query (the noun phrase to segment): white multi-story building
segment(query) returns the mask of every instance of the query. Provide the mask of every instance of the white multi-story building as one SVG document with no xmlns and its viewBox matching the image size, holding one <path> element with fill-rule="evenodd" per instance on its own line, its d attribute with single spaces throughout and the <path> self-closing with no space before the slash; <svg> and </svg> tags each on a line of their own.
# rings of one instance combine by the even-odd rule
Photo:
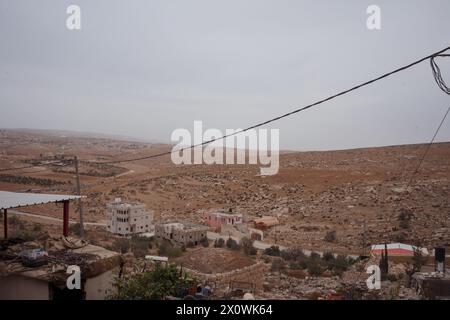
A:
<svg viewBox="0 0 450 320">
<path fill-rule="evenodd" d="M 107 231 L 115 234 L 126 235 L 149 232 L 153 230 L 152 222 L 153 220 L 153 212 L 146 210 L 145 205 L 138 203 L 130 203 L 122 202 L 120 198 L 117 198 L 114 202 L 107 204 Z"/>
</svg>

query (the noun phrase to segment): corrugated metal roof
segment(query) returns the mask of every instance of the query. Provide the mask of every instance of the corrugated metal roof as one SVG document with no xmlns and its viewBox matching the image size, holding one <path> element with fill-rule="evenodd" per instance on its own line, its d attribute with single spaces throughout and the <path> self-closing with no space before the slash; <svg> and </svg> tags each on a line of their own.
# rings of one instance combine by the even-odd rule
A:
<svg viewBox="0 0 450 320">
<path fill-rule="evenodd" d="M 25 206 L 42 204 L 62 201 L 69 200 L 78 199 L 82 196 L 72 195 L 43 194 L 29 193 L 22 193 L 14 192 L 0 191 L 0 209 L 7 209 L 20 207 Z"/>
</svg>

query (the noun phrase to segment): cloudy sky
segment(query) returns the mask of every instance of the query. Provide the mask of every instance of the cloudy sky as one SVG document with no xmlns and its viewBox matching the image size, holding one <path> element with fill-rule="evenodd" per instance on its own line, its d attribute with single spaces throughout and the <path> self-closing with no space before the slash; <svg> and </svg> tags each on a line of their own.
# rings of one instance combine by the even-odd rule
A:
<svg viewBox="0 0 450 320">
<path fill-rule="evenodd" d="M 203 120 L 205 128 L 242 128 L 292 110 L 384 73 L 449 46 L 450 2 L 446 0 L 414 1 L 348 0 L 344 1 L 232 0 L 127 1 L 97 0 L 46 1 L 0 0 L 0 128 L 60 129 L 115 134 L 167 142 L 175 128 L 192 129 L 194 120 Z M 416 67 L 318 107 L 274 123 L 268 128 L 280 128 L 280 147 L 301 150 L 319 150 L 425 142 L 429 140 L 450 103 L 450 98 L 437 88 L 427 61 Z M 81 30 L 70 31 L 66 27 L 66 9 L 72 3 L 81 7 Z M 369 31 L 366 26 L 366 8 L 374 3 L 381 8 L 381 30 Z M 450 82 L 450 59 L 441 59 L 439 63 L 445 78 Z M 450 118 L 436 140 L 450 141 Z"/>
</svg>

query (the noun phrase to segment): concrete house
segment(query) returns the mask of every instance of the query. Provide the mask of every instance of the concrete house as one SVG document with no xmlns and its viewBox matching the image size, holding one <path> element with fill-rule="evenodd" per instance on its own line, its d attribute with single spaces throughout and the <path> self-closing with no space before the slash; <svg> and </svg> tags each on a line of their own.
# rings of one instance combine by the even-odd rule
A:
<svg viewBox="0 0 450 320">
<path fill-rule="evenodd" d="M 194 246 L 198 244 L 207 236 L 207 232 L 209 229 L 209 227 L 202 225 L 185 222 L 174 222 L 170 223 L 161 223 L 155 225 L 155 238 L 162 240 L 168 240 L 174 244 L 179 245 L 187 245 L 191 242 Z"/>
<path fill-rule="evenodd" d="M 0 300 L 101 300 L 106 299 L 109 295 L 114 293 L 115 289 L 113 285 L 114 275 L 120 268 L 120 263 L 121 259 L 119 254 L 97 246 L 89 245 L 77 249 L 48 252 L 49 257 L 51 257 L 47 263 L 41 266 L 31 267 L 24 267 L 19 258 L 13 261 L 0 261 Z M 81 268 L 81 289 L 68 289 L 66 282 L 68 277 L 67 270 L 68 265 L 72 265 L 74 260 L 79 261 L 77 265 Z"/>
<path fill-rule="evenodd" d="M 205 219 L 207 224 L 216 232 L 220 232 L 223 225 L 233 225 L 240 224 L 243 222 L 243 218 L 242 214 L 225 211 L 213 211 L 215 212 L 210 212 L 205 215 Z"/>
<path fill-rule="evenodd" d="M 151 232 L 153 228 L 152 222 L 153 220 L 153 212 L 146 210 L 145 205 L 138 203 L 130 203 L 124 202 L 118 197 L 115 202 L 107 204 L 107 231 L 124 236 L 141 233 Z"/>
</svg>

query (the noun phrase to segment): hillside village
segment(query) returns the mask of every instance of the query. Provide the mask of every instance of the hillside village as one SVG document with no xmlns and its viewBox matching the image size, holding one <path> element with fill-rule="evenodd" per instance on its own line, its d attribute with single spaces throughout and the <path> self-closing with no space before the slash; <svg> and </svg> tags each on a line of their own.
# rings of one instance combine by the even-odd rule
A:
<svg viewBox="0 0 450 320">
<path fill-rule="evenodd" d="M 263 299 L 423 299 L 445 297 L 450 280 L 445 272 L 438 273 L 448 263 L 450 216 L 449 190 L 450 143 L 433 144 L 423 170 L 419 172 L 413 185 L 406 187 L 407 178 L 423 148 L 419 145 L 322 152 L 286 153 L 281 155 L 279 175 L 267 177 L 257 176 L 258 167 L 249 165 L 223 166 L 175 166 L 161 158 L 117 166 L 101 165 L 103 161 L 119 157 L 123 151 L 137 155 L 165 150 L 170 146 L 93 138 L 63 137 L 57 134 L 1 130 L 0 135 L 0 166 L 5 168 L 32 163 L 36 168 L 18 170 L 0 174 L 0 190 L 39 195 L 49 194 L 76 195 L 74 172 L 67 164 L 75 154 L 80 158 L 81 168 L 80 172 L 84 233 L 81 238 L 78 200 L 70 200 L 70 207 L 63 208 L 64 201 L 7 209 L 8 238 L 0 242 L 0 281 L 13 277 L 43 279 L 52 285 L 51 295 L 62 296 L 66 294 L 60 289 L 61 275 L 70 261 L 79 261 L 86 272 L 84 299 L 118 298 L 112 275 L 120 274 L 123 279 L 136 279 L 147 272 L 158 272 L 159 268 L 174 268 L 191 282 L 180 284 L 184 291 L 157 297 L 168 299 L 191 297 L 199 299 L 240 299 L 244 298 Z M 368 290 L 367 266 L 378 265 L 382 271 L 381 290 Z M 17 258 L 29 255 L 40 258 L 43 263 L 33 266 L 18 262 Z M 62 209 L 68 210 L 68 233 L 62 232 Z M 96 290 L 91 288 L 96 282 L 109 283 Z M 442 262 L 440 247 L 447 251 Z M 6 226 L 2 222 L 0 229 L 2 235 Z M 0 290 L 0 296 L 9 294 Z"/>
</svg>

